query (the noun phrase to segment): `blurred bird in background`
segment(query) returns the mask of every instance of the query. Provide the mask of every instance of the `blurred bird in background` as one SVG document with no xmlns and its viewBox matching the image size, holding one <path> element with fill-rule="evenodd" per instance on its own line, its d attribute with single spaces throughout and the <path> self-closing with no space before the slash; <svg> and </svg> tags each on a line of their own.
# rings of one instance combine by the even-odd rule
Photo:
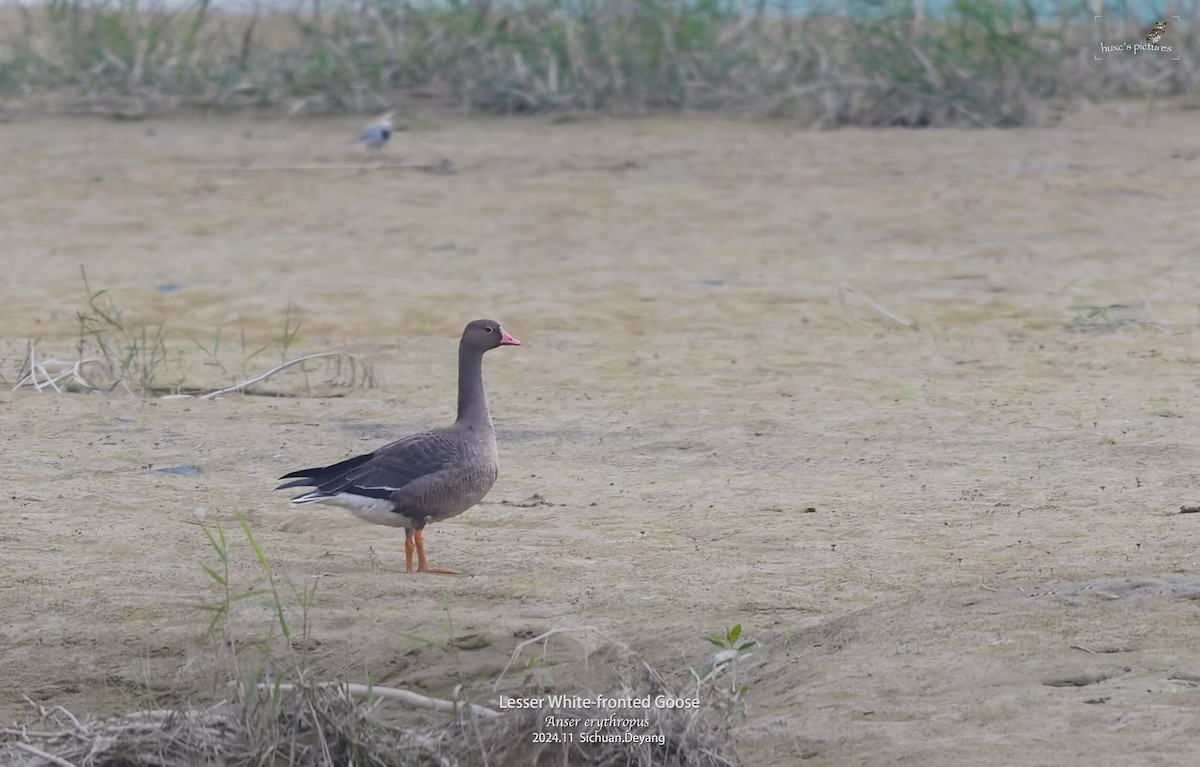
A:
<svg viewBox="0 0 1200 767">
<path fill-rule="evenodd" d="M 382 116 L 380 120 L 367 128 L 356 141 L 372 150 L 380 150 L 387 144 L 393 134 L 393 126 L 391 120 L 393 113 L 388 113 Z"/>
</svg>

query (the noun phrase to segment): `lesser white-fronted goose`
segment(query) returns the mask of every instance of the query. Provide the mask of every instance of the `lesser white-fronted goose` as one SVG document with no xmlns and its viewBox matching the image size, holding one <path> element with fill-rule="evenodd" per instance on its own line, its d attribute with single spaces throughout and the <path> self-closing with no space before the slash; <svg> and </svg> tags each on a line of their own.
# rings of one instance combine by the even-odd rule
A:
<svg viewBox="0 0 1200 767">
<path fill-rule="evenodd" d="M 414 548 L 418 559 L 418 572 L 457 574 L 461 571 L 430 567 L 424 550 L 423 529 L 427 524 L 457 516 L 479 502 L 489 492 L 498 475 L 498 449 L 482 381 L 482 354 L 500 346 L 521 344 L 493 320 L 480 319 L 466 325 L 459 346 L 458 408 L 456 421 L 451 426 L 415 434 L 368 453 L 327 466 L 290 472 L 279 479 L 293 479 L 275 489 L 310 486 L 318 489 L 291 499 L 293 505 L 320 503 L 346 508 L 367 522 L 406 528 L 406 570 L 412 573 Z"/>
</svg>

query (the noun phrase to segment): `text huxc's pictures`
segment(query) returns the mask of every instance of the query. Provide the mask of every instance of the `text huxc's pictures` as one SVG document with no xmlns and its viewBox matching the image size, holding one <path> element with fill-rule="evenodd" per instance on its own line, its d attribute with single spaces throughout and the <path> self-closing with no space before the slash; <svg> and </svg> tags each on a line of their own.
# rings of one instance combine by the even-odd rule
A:
<svg viewBox="0 0 1200 767">
<path fill-rule="evenodd" d="M 1162 44 L 1169 25 L 1167 20 L 1159 20 L 1147 29 L 1143 27 L 1145 31 L 1143 38 L 1134 42 L 1124 41 L 1120 42 L 1100 41 L 1100 54 L 1123 53 L 1134 55 L 1152 53 L 1173 53 L 1173 46 Z M 1096 16 L 1096 22 L 1101 22 L 1103 17 Z M 1101 55 L 1096 55 L 1095 60 L 1101 60 Z M 1172 59 L 1177 60 L 1178 56 Z"/>
</svg>

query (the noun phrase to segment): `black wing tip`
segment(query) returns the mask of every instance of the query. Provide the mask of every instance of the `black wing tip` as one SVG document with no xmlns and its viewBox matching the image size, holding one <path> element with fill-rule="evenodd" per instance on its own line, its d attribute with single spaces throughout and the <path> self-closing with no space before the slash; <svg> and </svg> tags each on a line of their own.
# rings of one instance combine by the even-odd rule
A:
<svg viewBox="0 0 1200 767">
<path fill-rule="evenodd" d="M 299 481 L 280 486 L 277 490 L 286 487 L 309 486 L 322 485 L 346 474 L 374 458 L 377 454 L 373 452 L 357 456 L 326 466 L 315 467 L 294 471 L 279 477 L 280 480 L 294 479 Z"/>
<path fill-rule="evenodd" d="M 293 471 L 278 478 L 280 479 L 305 478 L 311 478 L 328 468 L 326 467 L 316 467 Z"/>
<path fill-rule="evenodd" d="M 306 476 L 300 479 L 282 484 L 276 487 L 275 490 L 278 490 L 297 487 L 315 486 L 314 482 L 308 477 Z M 285 479 L 297 476 L 296 474 L 289 474 L 279 478 L 280 479 Z"/>
</svg>

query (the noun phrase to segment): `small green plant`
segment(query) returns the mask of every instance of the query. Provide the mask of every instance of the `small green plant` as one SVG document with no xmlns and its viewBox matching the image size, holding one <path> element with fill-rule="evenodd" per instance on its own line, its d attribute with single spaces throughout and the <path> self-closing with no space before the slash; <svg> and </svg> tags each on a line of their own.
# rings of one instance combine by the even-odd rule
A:
<svg viewBox="0 0 1200 767">
<path fill-rule="evenodd" d="M 543 693 L 555 686 L 555 680 L 552 664 L 544 654 L 535 654 L 527 659 L 524 670 L 523 683 L 525 687 L 534 689 L 539 693 Z"/>
<path fill-rule="evenodd" d="M 81 266 L 81 272 L 87 297 L 87 308 L 76 312 L 80 336 L 78 348 L 81 359 L 90 357 L 89 351 L 99 356 L 97 360 L 111 384 L 108 390 L 120 385 L 145 395 L 156 390 L 161 368 L 169 360 L 163 323 L 149 324 L 127 321 L 123 312 L 106 290 L 93 291 L 87 277 L 86 270 Z"/>
<path fill-rule="evenodd" d="M 297 339 L 301 324 L 296 318 L 295 311 L 293 303 L 289 300 L 285 314 L 284 321 L 284 325 L 279 343 L 280 357 L 281 363 L 286 362 L 290 356 L 289 351 Z"/>
<path fill-rule="evenodd" d="M 1080 304 L 1073 305 L 1069 308 L 1073 315 L 1067 329 L 1078 332 L 1097 331 L 1113 331 L 1130 324 L 1143 325 L 1156 325 L 1143 302 L 1143 306 L 1139 308 L 1131 305 L 1121 304 L 1100 305 Z"/>
<path fill-rule="evenodd" d="M 201 526 L 208 543 L 218 559 L 214 564 L 200 565 L 218 591 L 217 600 L 198 606 L 211 615 L 205 636 L 216 641 L 227 651 L 235 680 L 240 684 L 260 680 L 270 669 L 275 688 L 287 677 L 304 680 L 311 640 L 311 610 L 319 579 L 313 578 L 300 590 L 288 582 L 295 608 L 299 613 L 299 636 L 294 636 L 292 623 L 288 619 L 287 601 L 281 593 L 278 580 L 265 553 L 244 517 L 237 515 L 237 521 L 265 579 L 265 586 L 260 581 L 244 589 L 234 587 L 232 581 L 232 545 L 223 525 L 218 520 L 212 528 Z M 269 611 L 272 620 L 251 644 L 259 649 L 260 657 L 250 673 L 244 676 L 234 613 L 237 605 L 248 600 L 258 600 L 257 604 Z M 277 651 L 279 637 L 284 641 L 284 656 L 279 658 Z"/>
<path fill-rule="evenodd" d="M 219 369 L 222 380 L 233 381 L 250 376 L 250 362 L 270 349 L 270 345 L 264 345 L 252 350 L 246 335 L 244 324 L 239 320 L 237 324 L 237 350 L 233 359 L 229 359 L 228 345 L 223 346 L 223 330 L 220 326 L 214 331 L 213 340 L 207 345 L 189 334 L 188 339 L 205 355 L 204 366 Z M 227 354 L 222 355 L 223 349 Z"/>
<path fill-rule="evenodd" d="M 749 689 L 748 685 L 738 683 L 737 672 L 738 663 L 746 658 L 758 644 L 756 641 L 742 637 L 742 624 L 737 624 L 723 633 L 708 636 L 708 642 L 719 649 L 704 666 L 694 673 L 697 687 L 702 686 L 705 682 L 713 680 L 727 671 L 731 674 L 730 691 L 736 699 L 741 699 Z"/>
<path fill-rule="evenodd" d="M 755 641 L 741 638 L 742 628 L 741 624 L 736 624 L 723 635 L 719 634 L 710 635 L 708 641 L 719 649 L 726 651 L 732 651 L 738 654 L 745 652 L 757 645 Z"/>
<path fill-rule="evenodd" d="M 247 338 L 244 325 L 238 321 L 238 339 L 240 343 L 240 373 L 231 371 L 222 354 L 222 328 L 217 329 L 210 343 L 206 344 L 194 337 L 189 336 L 190 341 L 206 356 L 205 365 L 219 369 L 226 380 L 243 380 L 243 383 L 217 393 L 233 391 L 250 391 L 249 386 L 286 370 L 297 369 L 302 377 L 304 396 L 312 396 L 311 378 L 316 360 L 324 361 L 327 385 L 372 388 L 378 385 L 374 370 L 369 363 L 353 354 L 338 352 L 317 353 L 296 358 L 290 357 L 292 348 L 297 340 L 301 324 L 297 319 L 294 305 L 289 301 L 280 335 L 275 342 L 252 350 Z M 262 374 L 251 377 L 250 362 L 274 347 L 278 349 L 281 361 L 280 365 Z"/>
</svg>

